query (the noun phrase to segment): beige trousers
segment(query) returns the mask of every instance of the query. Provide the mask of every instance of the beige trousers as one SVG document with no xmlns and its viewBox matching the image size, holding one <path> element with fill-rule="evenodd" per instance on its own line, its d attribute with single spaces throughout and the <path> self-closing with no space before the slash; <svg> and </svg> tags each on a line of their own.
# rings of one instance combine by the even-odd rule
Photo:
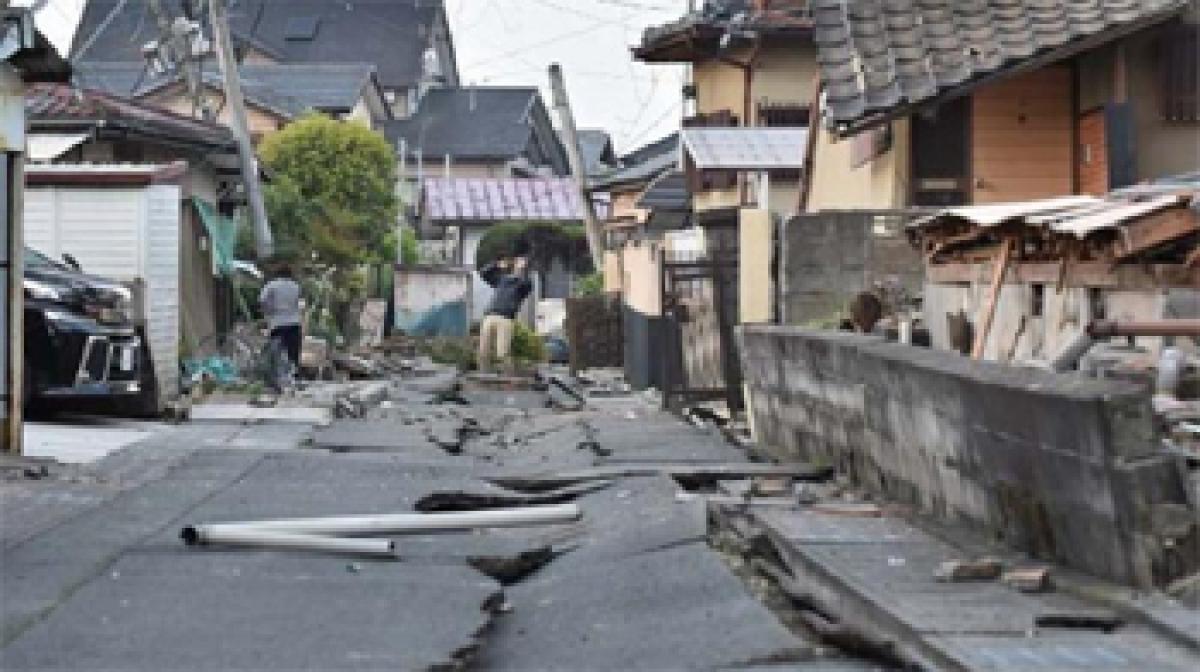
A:
<svg viewBox="0 0 1200 672">
<path fill-rule="evenodd" d="M 491 371 L 494 362 L 499 362 L 507 364 L 513 335 L 514 320 L 495 315 L 486 315 L 483 320 L 481 326 L 478 356 L 478 366 L 480 371 L 485 372 Z"/>
</svg>

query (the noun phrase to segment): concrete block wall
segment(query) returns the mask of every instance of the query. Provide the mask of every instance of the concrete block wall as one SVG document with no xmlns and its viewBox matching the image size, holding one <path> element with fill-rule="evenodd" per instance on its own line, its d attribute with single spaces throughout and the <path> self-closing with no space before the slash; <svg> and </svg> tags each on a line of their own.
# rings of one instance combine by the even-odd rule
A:
<svg viewBox="0 0 1200 672">
<path fill-rule="evenodd" d="M 883 342 L 876 337 L 778 326 L 743 326 L 739 332 L 744 373 L 759 441 L 780 459 L 830 463 L 863 486 L 946 521 L 980 526 L 1020 550 L 1102 577 L 1136 586 L 1161 585 L 1200 567 L 1200 518 L 1186 488 L 1184 464 L 1155 450 L 1157 441 L 1148 394 L 1127 384 L 1059 375 L 970 360 L 953 354 Z"/>
</svg>

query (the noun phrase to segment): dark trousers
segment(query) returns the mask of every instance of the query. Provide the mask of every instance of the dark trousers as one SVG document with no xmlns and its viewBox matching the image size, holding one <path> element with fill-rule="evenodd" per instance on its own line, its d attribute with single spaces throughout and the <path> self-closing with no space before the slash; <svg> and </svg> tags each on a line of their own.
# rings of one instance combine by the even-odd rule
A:
<svg viewBox="0 0 1200 672">
<path fill-rule="evenodd" d="M 271 337 L 279 339 L 283 345 L 288 356 L 291 362 L 298 368 L 300 364 L 300 358 L 302 339 L 301 329 L 300 325 L 289 325 L 274 328 L 271 332 Z"/>
</svg>

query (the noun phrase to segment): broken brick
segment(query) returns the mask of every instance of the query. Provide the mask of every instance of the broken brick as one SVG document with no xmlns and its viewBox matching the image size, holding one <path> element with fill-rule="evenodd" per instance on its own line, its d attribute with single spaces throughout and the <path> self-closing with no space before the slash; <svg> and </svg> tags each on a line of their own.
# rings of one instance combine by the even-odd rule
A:
<svg viewBox="0 0 1200 672">
<path fill-rule="evenodd" d="M 983 558 L 975 561 L 967 561 L 955 560 L 943 562 L 935 572 L 935 579 L 942 582 L 983 581 L 994 580 L 1000 576 L 1003 569 L 1002 561 L 992 558 Z"/>
</svg>

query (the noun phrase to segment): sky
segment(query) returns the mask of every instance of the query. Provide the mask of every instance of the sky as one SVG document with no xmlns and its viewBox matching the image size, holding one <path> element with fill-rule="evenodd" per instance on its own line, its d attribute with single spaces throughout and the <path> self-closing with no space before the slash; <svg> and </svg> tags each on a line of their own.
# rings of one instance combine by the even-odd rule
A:
<svg viewBox="0 0 1200 672">
<path fill-rule="evenodd" d="M 678 128 L 682 105 L 683 66 L 647 65 L 634 61 L 628 48 L 639 41 L 643 28 L 664 23 L 683 16 L 688 0 L 444 0 L 448 10 L 463 84 L 540 86 L 549 106 L 547 66 L 554 61 L 561 64 L 578 127 L 607 129 L 621 154 L 653 141 Z M 62 52 L 67 50 L 85 0 L 50 0 L 37 17 L 39 27 Z M 13 5 L 29 5 L 32 0 L 18 0 Z"/>
</svg>

